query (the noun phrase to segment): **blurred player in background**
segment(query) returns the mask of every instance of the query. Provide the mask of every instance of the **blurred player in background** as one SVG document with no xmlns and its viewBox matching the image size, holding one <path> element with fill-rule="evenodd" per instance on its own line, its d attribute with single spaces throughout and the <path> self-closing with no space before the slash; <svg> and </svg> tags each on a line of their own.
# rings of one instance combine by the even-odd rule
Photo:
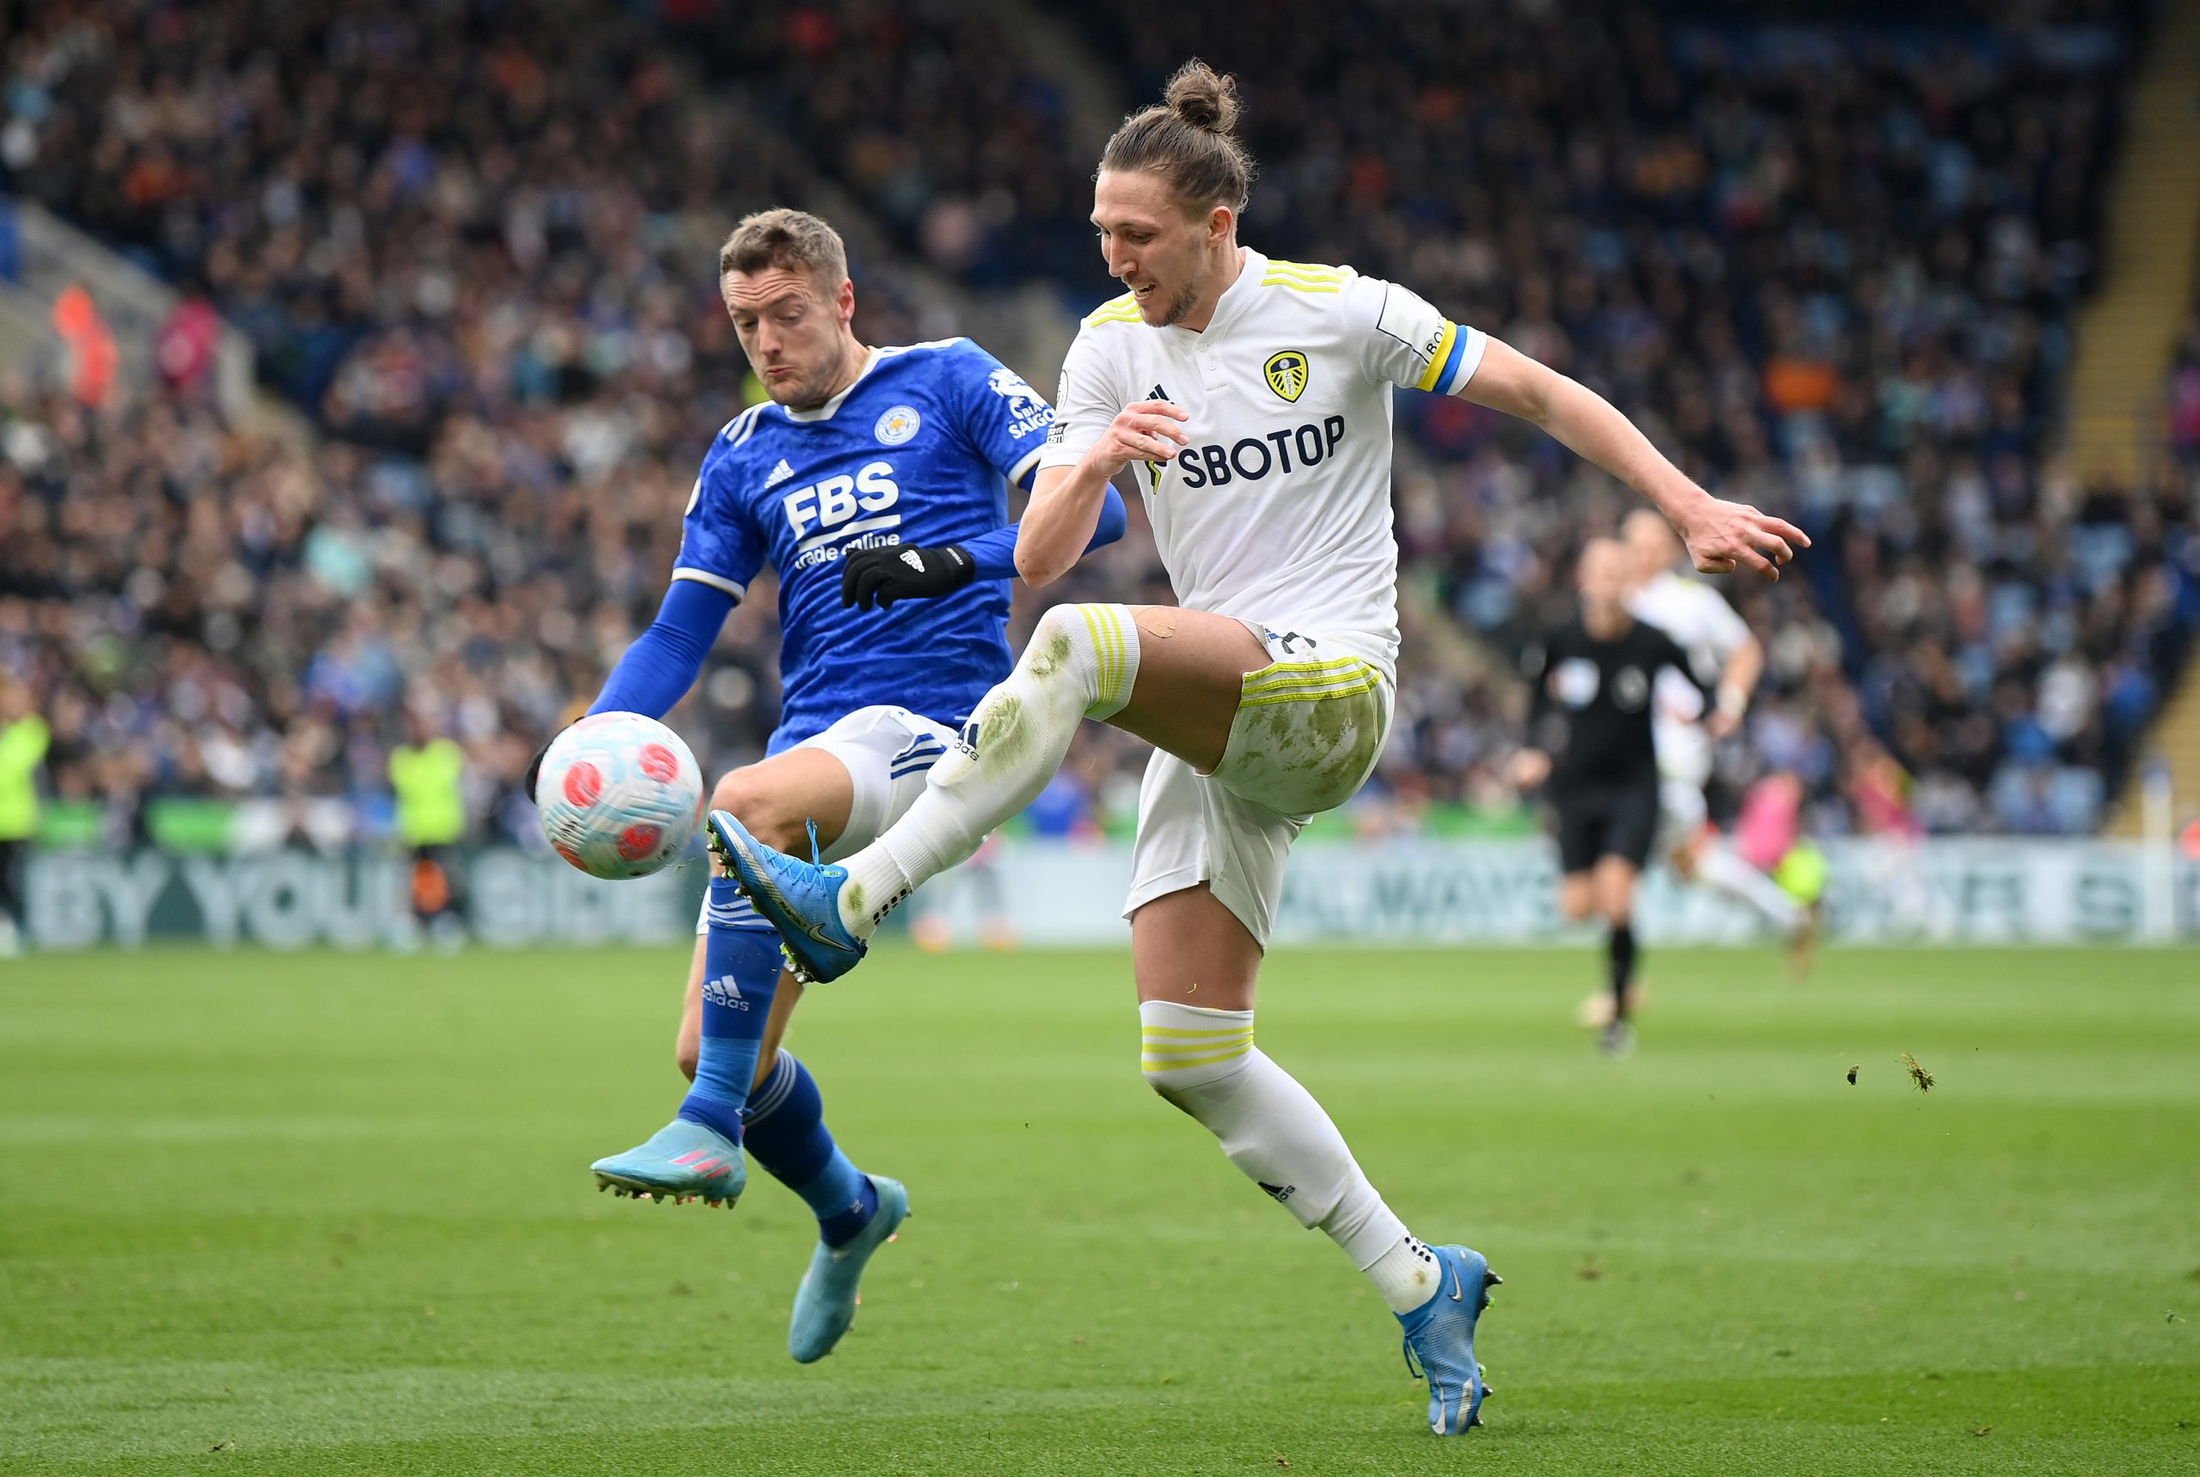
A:
<svg viewBox="0 0 2200 1477">
<path fill-rule="evenodd" d="M 465 931 L 462 898 L 457 870 L 457 852 L 466 835 L 467 817 L 464 790 L 466 759 L 461 745 L 438 730 L 417 704 L 405 711 L 406 741 L 393 747 L 388 758 L 388 774 L 395 799 L 397 835 L 410 857 L 409 894 L 417 934 L 446 949 L 462 945 Z"/>
<path fill-rule="evenodd" d="M 1690 656 L 1690 672 L 1661 672 L 1654 688 L 1653 723 L 1660 780 L 1660 828 L 1655 849 L 1684 881 L 1699 881 L 1743 903 L 1764 918 L 1788 941 L 1792 959 L 1809 958 L 1813 915 L 1720 840 L 1710 820 L 1706 790 L 1712 779 L 1716 746 L 1738 730 L 1764 666 L 1763 646 L 1720 592 L 1676 568 L 1685 554 L 1666 522 L 1648 509 L 1636 509 L 1623 521 L 1622 536 L 1632 561 L 1628 609 L 1637 618 L 1665 631 Z M 1704 686 L 1716 683 L 1712 702 L 1705 704 Z"/>
<path fill-rule="evenodd" d="M 856 966 L 881 919 L 926 879 L 959 863 L 1049 783 L 1084 718 L 1100 719 L 1151 742 L 1128 902 L 1146 1078 L 1162 1096 L 1216 1134 L 1231 1162 L 1307 1227 L 1320 1227 L 1373 1283 L 1400 1320 L 1411 1367 L 1429 1382 L 1431 1429 L 1453 1435 L 1475 1424 L 1485 1391 L 1472 1340 L 1492 1275 L 1479 1252 L 1420 1242 L 1376 1192 L 1330 1118 L 1302 1085 L 1254 1045 L 1254 993 L 1291 843 L 1310 817 L 1349 800 L 1372 770 L 1390 726 L 1395 691 L 1397 546 L 1391 528 L 1391 401 L 1394 386 L 1459 396 L 1527 418 L 1652 498 L 1686 530 L 1699 565 L 1775 572 L 1803 535 L 1779 520 L 1711 498 L 1670 464 L 1618 411 L 1579 384 L 1448 318 L 1408 289 L 1341 268 L 1269 260 L 1236 240 L 1254 166 L 1234 133 L 1235 85 L 1194 61 L 1171 77 L 1164 104 L 1128 117 L 1102 153 L 1092 217 L 1109 271 L 1131 290 L 1089 315 L 1064 364 L 1059 411 L 1017 547 L 1017 567 L 1037 586 L 1066 573 L 1087 545 L 1116 475 L 1134 472 L 1180 606 L 1058 605 L 1044 616 L 1010 678 L 986 696 L 908 814 L 840 867 L 804 863 L 760 842 L 733 817 L 713 813 L 708 828 L 759 909 L 776 921 L 801 972 L 829 980 Z M 1439 1147 L 1473 1131 L 1447 1102 L 1429 1113 Z"/>
<path fill-rule="evenodd" d="M 735 416 L 710 446 L 688 506 L 678 563 L 658 617 L 617 663 L 589 711 L 632 711 L 662 718 L 691 688 L 725 618 L 766 562 L 778 571 L 783 710 L 765 759 L 722 777 L 710 802 L 785 846 L 815 844 L 830 858 L 867 843 L 908 808 L 971 708 L 1010 669 L 1006 632 L 1016 530 L 1007 520 L 1006 485 L 1028 486 L 1054 412 L 1021 378 L 965 338 L 891 348 L 864 347 L 852 330 L 855 297 L 840 236 L 818 217 L 776 209 L 743 219 L 719 254 L 720 290 L 743 348 L 770 398 Z M 692 1085 L 673 1120 L 642 1145 L 594 1164 L 598 1185 L 637 1195 L 731 1205 L 746 1184 L 744 1151 L 806 1201 L 819 1219 L 820 1241 L 797 1293 L 789 1349 L 803 1363 L 826 1355 L 851 1323 L 861 1269 L 907 1214 L 907 1193 L 896 1181 L 859 1172 L 826 1130 L 816 1081 L 780 1043 L 801 986 L 782 976 L 780 939 L 721 874 L 713 877 L 689 980 L 677 1055 Z M 1119 538 L 1126 524 L 1120 498 L 1110 498 L 1089 530 L 1090 547 Z"/>
<path fill-rule="evenodd" d="M 1610 1013 L 1602 1022 L 1600 1043 L 1606 1054 L 1622 1055 L 1633 1046 L 1632 1010 L 1639 953 L 1632 924 L 1636 886 L 1659 830 L 1661 777 L 1652 714 L 1654 685 L 1667 671 L 1694 682 L 1689 656 L 1668 634 L 1630 614 L 1631 554 L 1618 540 L 1597 537 L 1585 544 L 1577 566 L 1580 613 L 1529 652 L 1525 672 L 1533 687 L 1528 744 L 1513 758 L 1513 779 L 1522 789 L 1548 783 L 1561 866 L 1561 909 L 1572 922 L 1600 916 L 1607 926 Z"/>
<path fill-rule="evenodd" d="M 1858 836 L 1871 842 L 1860 859 L 1871 892 L 1883 901 L 1890 926 L 1899 934 L 1922 937 L 1946 933 L 1945 899 L 1932 888 L 1921 859 L 1926 830 L 1911 803 L 1912 777 L 1886 747 L 1868 733 L 1853 737 L 1843 761 L 1843 783 L 1853 808 Z"/>
<path fill-rule="evenodd" d="M 1778 770 L 1755 781 L 1746 794 L 1733 829 L 1731 848 L 1721 848 L 1750 870 L 1753 879 L 1778 890 L 1779 895 L 1804 915 L 1807 923 L 1790 935 L 1789 969 L 1798 979 L 1807 975 L 1815 958 L 1827 871 L 1825 856 L 1803 832 L 1803 807 L 1807 790 L 1798 775 Z"/>
<path fill-rule="evenodd" d="M 46 720 L 34 708 L 29 686 L 10 675 L 0 672 L 0 958 L 14 958 L 23 951 L 23 928 L 26 918 L 21 885 L 24 855 L 38 831 L 40 812 L 36 773 L 45 760 L 52 735 Z"/>
</svg>

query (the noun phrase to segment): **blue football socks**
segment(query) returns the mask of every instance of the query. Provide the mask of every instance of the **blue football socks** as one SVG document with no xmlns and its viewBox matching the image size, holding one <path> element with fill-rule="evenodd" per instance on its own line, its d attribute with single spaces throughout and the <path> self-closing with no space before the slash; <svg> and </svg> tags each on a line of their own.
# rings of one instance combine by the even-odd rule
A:
<svg viewBox="0 0 2200 1477">
<path fill-rule="evenodd" d="M 692 1086 L 676 1116 L 705 1125 L 737 1143 L 741 1141 L 743 1109 L 747 1103 L 782 966 L 778 936 L 741 895 L 731 879 L 714 877 L 710 883 L 698 1062 Z"/>
<path fill-rule="evenodd" d="M 823 1121 L 822 1099 L 814 1078 L 791 1053 L 780 1050 L 772 1073 L 758 1088 L 747 1109 L 744 1146 L 750 1158 L 801 1197 L 817 1216 L 824 1244 L 837 1247 L 853 1239 L 877 1212 L 877 1194 L 871 1183 L 839 1149 Z"/>
</svg>

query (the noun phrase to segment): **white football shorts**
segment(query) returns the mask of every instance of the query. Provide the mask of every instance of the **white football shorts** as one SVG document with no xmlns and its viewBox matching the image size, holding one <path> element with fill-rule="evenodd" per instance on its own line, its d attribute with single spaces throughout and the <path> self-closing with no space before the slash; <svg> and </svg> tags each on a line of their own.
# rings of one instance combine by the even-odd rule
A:
<svg viewBox="0 0 2200 1477">
<path fill-rule="evenodd" d="M 1205 882 L 1264 948 L 1269 939 L 1289 848 L 1310 817 L 1352 799 L 1372 772 L 1387 738 L 1396 699 L 1390 674 L 1363 656 L 1343 654 L 1341 641 L 1324 657 L 1324 641 L 1293 633 L 1283 636 L 1247 621 L 1268 648 L 1272 662 L 1242 678 L 1241 700 L 1222 761 L 1212 774 L 1202 775 L 1177 756 L 1156 750 L 1144 774 L 1126 917 L 1156 898 Z"/>
<path fill-rule="evenodd" d="M 930 769 L 958 737 L 952 728 L 900 706 L 876 705 L 857 709 L 792 747 L 823 750 L 839 760 L 851 776 L 853 796 L 848 822 L 840 835 L 821 852 L 823 861 L 838 861 L 869 844 L 904 814 L 924 790 Z M 707 932 L 707 924 L 699 918 L 697 933 Z"/>
</svg>

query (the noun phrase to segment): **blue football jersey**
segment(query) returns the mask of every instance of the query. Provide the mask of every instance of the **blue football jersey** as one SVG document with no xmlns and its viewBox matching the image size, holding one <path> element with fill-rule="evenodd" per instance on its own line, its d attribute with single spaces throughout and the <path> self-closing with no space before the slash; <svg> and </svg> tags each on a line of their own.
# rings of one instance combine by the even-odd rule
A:
<svg viewBox="0 0 2200 1477">
<path fill-rule="evenodd" d="M 898 601 L 890 611 L 864 611 L 842 606 L 840 560 L 847 551 L 880 545 L 964 544 L 1007 523 L 1007 484 L 1031 478 L 1054 411 L 1024 380 L 972 341 L 959 339 L 875 350 L 853 384 L 815 411 L 797 411 L 767 401 L 749 408 L 725 427 L 708 451 L 687 510 L 674 578 L 700 581 L 739 596 L 767 562 L 778 572 L 783 708 L 768 750 L 776 754 L 862 706 L 892 703 L 958 725 L 984 693 L 1008 674 L 1012 659 L 1004 634 L 1012 600 L 1007 579 L 980 579 L 943 598 Z"/>
</svg>

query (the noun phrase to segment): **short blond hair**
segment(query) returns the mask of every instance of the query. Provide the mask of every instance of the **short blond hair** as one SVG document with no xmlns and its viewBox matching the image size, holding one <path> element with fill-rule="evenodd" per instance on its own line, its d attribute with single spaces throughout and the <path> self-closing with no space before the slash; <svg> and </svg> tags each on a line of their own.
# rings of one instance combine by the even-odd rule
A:
<svg viewBox="0 0 2200 1477">
<path fill-rule="evenodd" d="M 840 234 L 820 217 L 792 208 L 777 208 L 751 214 L 740 221 L 721 246 L 718 267 L 720 279 L 732 272 L 751 274 L 773 268 L 816 273 L 832 289 L 848 279 L 846 248 Z"/>
</svg>

